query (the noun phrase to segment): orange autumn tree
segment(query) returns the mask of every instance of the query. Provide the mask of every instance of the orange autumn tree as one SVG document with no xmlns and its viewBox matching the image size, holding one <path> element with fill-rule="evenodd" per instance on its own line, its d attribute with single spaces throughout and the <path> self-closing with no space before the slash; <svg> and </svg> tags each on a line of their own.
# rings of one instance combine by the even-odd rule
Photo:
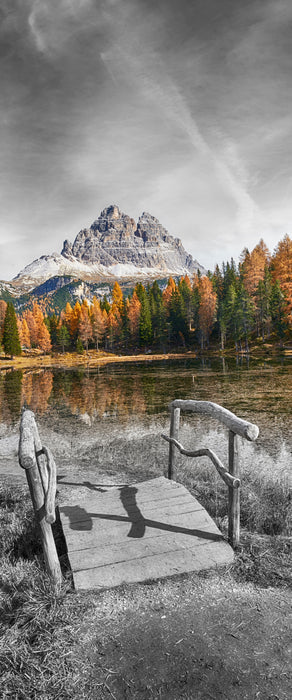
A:
<svg viewBox="0 0 292 700">
<path fill-rule="evenodd" d="M 70 331 L 70 325 L 72 320 L 73 310 L 69 302 L 67 302 L 66 305 L 65 309 L 62 309 L 60 314 L 58 326 L 60 330 L 61 326 L 65 325 L 69 333 Z"/>
<path fill-rule="evenodd" d="M 139 338 L 139 324 L 141 308 L 141 303 L 137 295 L 136 290 L 134 290 L 131 300 L 129 302 L 128 299 L 127 309 L 129 324 L 130 335 L 133 342 L 138 342 Z"/>
<path fill-rule="evenodd" d="M 269 250 L 263 240 L 262 238 L 250 254 L 246 248 L 243 252 L 242 260 L 240 266 L 241 271 L 245 288 L 251 297 L 255 296 L 259 282 L 264 279 L 266 269 L 269 265 L 271 256 Z"/>
<path fill-rule="evenodd" d="M 76 341 L 78 334 L 79 324 L 81 313 L 81 306 L 79 302 L 80 301 L 77 301 L 74 306 L 68 320 L 69 327 L 68 328 L 70 336 L 72 341 Z"/>
<path fill-rule="evenodd" d="M 88 344 L 92 337 L 92 326 L 90 321 L 89 312 L 90 314 L 89 306 L 87 300 L 83 300 L 81 307 L 79 323 L 79 335 L 82 342 L 86 346 L 86 351 L 88 351 Z"/>
<path fill-rule="evenodd" d="M 119 284 L 115 281 L 112 293 L 112 301 L 111 308 L 110 312 L 108 316 L 108 323 L 109 335 L 111 346 L 114 340 L 117 340 L 121 333 L 122 325 L 123 298 L 123 293 Z M 114 318 L 113 320 L 110 316 L 110 313 Z"/>
<path fill-rule="evenodd" d="M 44 316 L 42 311 L 39 305 L 35 302 L 33 306 L 33 314 L 35 321 L 36 326 L 37 338 L 36 344 L 44 353 L 48 353 L 51 349 L 51 341 L 49 332 L 44 322 Z"/>
<path fill-rule="evenodd" d="M 279 281 L 281 289 L 284 291 L 286 299 L 286 313 L 290 315 L 292 308 L 292 241 L 288 235 L 286 234 L 282 240 L 278 244 L 273 255 L 271 267 L 273 280 L 274 282 Z"/>
<path fill-rule="evenodd" d="M 69 302 L 67 302 L 66 305 L 64 312 L 62 312 L 63 314 L 63 319 L 65 322 L 67 326 L 68 330 L 69 330 L 73 312 L 73 310 Z"/>
<path fill-rule="evenodd" d="M 23 318 L 21 324 L 20 336 L 21 344 L 24 347 L 28 349 L 31 347 L 31 342 L 29 330 L 27 323 L 25 318 Z"/>
<path fill-rule="evenodd" d="M 99 347 L 99 343 L 103 341 L 105 334 L 107 322 L 107 318 L 106 311 L 105 316 L 101 308 L 99 300 L 94 295 L 90 311 L 92 327 L 92 336 L 96 344 L 96 348 L 98 352 Z"/>
<path fill-rule="evenodd" d="M 120 286 L 117 281 L 116 283 L 115 281 L 112 293 L 112 312 L 117 315 L 117 312 L 121 315 L 123 307 L 123 293 Z"/>
<path fill-rule="evenodd" d="M 48 353 L 51 349 L 51 341 L 49 332 L 44 322 L 44 316 L 42 311 L 39 305 L 35 302 L 33 306 L 33 316 L 35 321 L 36 329 L 36 344 L 44 353 Z"/>
<path fill-rule="evenodd" d="M 175 292 L 177 288 L 175 282 L 171 276 L 168 281 L 168 283 L 167 287 L 163 290 L 162 295 L 163 304 L 166 310 L 168 311 L 170 306 L 172 296 Z"/>
<path fill-rule="evenodd" d="M 37 325 L 33 314 L 31 310 L 27 309 L 24 313 L 24 318 L 26 321 L 28 328 L 30 336 L 31 346 L 36 348 L 37 344 Z"/>
<path fill-rule="evenodd" d="M 51 341 L 49 332 L 44 322 L 44 316 L 37 302 L 34 302 L 32 311 L 28 310 L 24 312 L 24 318 L 26 322 L 28 328 L 31 346 L 33 347 L 40 348 L 44 353 L 48 353 L 51 349 Z"/>
<path fill-rule="evenodd" d="M 205 344 L 208 343 L 210 334 L 215 320 L 217 301 L 217 296 L 214 290 L 212 282 L 207 276 L 203 276 L 194 280 L 194 286 L 197 286 L 199 299 L 199 311 L 198 309 L 199 324 L 201 336 L 201 347 L 204 348 Z"/>
<path fill-rule="evenodd" d="M 115 315 L 111 308 L 107 316 L 107 326 L 109 345 L 112 350 L 114 342 L 118 339 L 120 330 L 121 321 L 121 317 L 118 318 L 116 313 Z"/>
<path fill-rule="evenodd" d="M 50 334 L 48 329 L 43 321 L 39 328 L 38 335 L 38 346 L 45 354 L 49 353 L 52 347 L 51 341 Z"/>
</svg>

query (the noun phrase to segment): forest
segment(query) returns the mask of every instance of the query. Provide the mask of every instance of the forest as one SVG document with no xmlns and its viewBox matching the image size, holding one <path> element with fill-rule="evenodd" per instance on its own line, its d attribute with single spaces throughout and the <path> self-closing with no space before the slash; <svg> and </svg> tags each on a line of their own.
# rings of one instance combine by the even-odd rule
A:
<svg viewBox="0 0 292 700">
<path fill-rule="evenodd" d="M 126 297 L 119 284 L 115 281 L 110 298 L 77 301 L 73 306 L 68 302 L 59 314 L 48 312 L 49 303 L 35 301 L 21 313 L 16 313 L 12 303 L 0 299 L 0 351 L 13 356 L 37 348 L 45 354 L 54 350 L 83 352 L 91 347 L 108 351 L 137 351 L 158 350 L 164 352 L 177 349 L 206 350 L 211 346 L 223 350 L 229 347 L 248 352 L 250 342 L 257 339 L 281 343 L 292 339 L 292 240 L 286 234 L 271 255 L 262 238 L 251 252 L 244 248 L 237 267 L 233 259 L 204 276 L 197 274 L 191 279 L 186 275 L 176 280 L 171 277 L 163 290 L 156 281 L 146 286 L 139 282 Z"/>
</svg>

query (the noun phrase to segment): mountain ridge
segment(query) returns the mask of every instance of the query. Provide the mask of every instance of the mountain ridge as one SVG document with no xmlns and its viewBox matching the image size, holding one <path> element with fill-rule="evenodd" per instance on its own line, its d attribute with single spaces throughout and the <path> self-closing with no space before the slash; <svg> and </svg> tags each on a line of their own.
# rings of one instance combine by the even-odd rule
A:
<svg viewBox="0 0 292 700">
<path fill-rule="evenodd" d="M 89 227 L 80 230 L 72 244 L 67 238 L 64 242 L 61 253 L 53 253 L 49 255 L 43 255 L 22 269 L 9 285 L 17 295 L 20 291 L 29 292 L 53 278 L 63 278 L 68 277 L 87 282 L 114 283 L 114 281 L 152 281 L 170 276 L 192 275 L 199 270 L 203 275 L 207 271 L 185 250 L 180 239 L 172 236 L 160 223 L 157 218 L 144 211 L 136 223 L 134 219 L 120 211 L 118 205 L 110 205 L 101 211 L 100 215 Z"/>
</svg>

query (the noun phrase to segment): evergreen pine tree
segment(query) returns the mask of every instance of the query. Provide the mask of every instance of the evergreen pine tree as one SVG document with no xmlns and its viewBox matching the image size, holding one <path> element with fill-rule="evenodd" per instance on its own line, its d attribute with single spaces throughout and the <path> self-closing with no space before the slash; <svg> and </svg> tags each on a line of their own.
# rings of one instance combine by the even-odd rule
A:
<svg viewBox="0 0 292 700">
<path fill-rule="evenodd" d="M 273 329 L 282 343 L 288 326 L 286 311 L 287 306 L 286 297 L 285 293 L 281 287 L 279 280 L 275 280 L 277 281 L 272 285 L 270 301 L 270 308 L 272 321 L 273 325 Z"/>
<path fill-rule="evenodd" d="M 149 344 L 152 339 L 152 329 L 150 309 L 149 298 L 145 288 L 141 283 L 138 283 L 135 288 L 138 298 L 141 304 L 140 316 L 139 323 L 139 336 L 140 346 Z"/>
<path fill-rule="evenodd" d="M 49 331 L 52 345 L 56 345 L 58 341 L 58 321 L 57 317 L 55 313 L 54 313 L 49 317 L 47 317 L 43 320 L 46 324 Z"/>
<path fill-rule="evenodd" d="M 175 343 L 182 343 L 185 348 L 186 343 L 188 340 L 188 325 L 187 312 L 183 297 L 178 287 L 173 294 L 171 298 L 169 310 L 169 318 L 171 325 L 171 333 Z"/>
<path fill-rule="evenodd" d="M 17 325 L 17 321 L 14 307 L 12 303 L 8 302 L 7 306 L 4 320 L 3 335 L 3 344 L 4 350 L 7 355 L 11 355 L 11 359 L 14 355 L 18 356 L 21 355 L 21 348 L 18 330 Z"/>
<path fill-rule="evenodd" d="M 64 354 L 64 350 L 70 343 L 70 335 L 66 325 L 63 323 L 60 327 L 58 331 L 57 338 L 58 342 L 61 346 L 62 347 L 62 351 Z"/>
<path fill-rule="evenodd" d="M 263 341 L 265 340 L 265 335 L 269 336 L 270 332 L 271 316 L 270 308 L 271 300 L 271 293 L 272 289 L 271 274 L 267 267 L 264 274 L 264 279 L 259 281 L 256 292 L 256 305 L 257 327 L 257 336 L 261 333 Z"/>
<path fill-rule="evenodd" d="M 166 341 L 167 332 L 166 325 L 166 309 L 163 302 L 163 296 L 162 291 L 159 286 L 157 281 L 155 281 L 149 291 L 149 299 L 151 319 L 153 339 L 155 344 L 159 344 L 163 348 Z"/>
</svg>

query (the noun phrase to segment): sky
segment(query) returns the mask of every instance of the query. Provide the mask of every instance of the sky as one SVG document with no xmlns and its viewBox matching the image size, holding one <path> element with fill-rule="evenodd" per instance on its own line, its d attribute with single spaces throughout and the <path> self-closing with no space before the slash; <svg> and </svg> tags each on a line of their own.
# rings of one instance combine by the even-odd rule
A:
<svg viewBox="0 0 292 700">
<path fill-rule="evenodd" d="M 64 239 L 73 241 L 79 230 L 89 226 L 106 206 L 114 204 L 136 220 L 145 210 L 157 218 L 171 234 L 180 238 L 186 250 L 209 270 L 234 256 L 236 262 L 245 246 L 252 250 L 262 237 L 272 252 L 285 233 L 292 235 L 292 4 L 289 0 L 111 0 L 2 0 L 0 10 L 0 204 L 0 280 L 10 280 L 38 256 L 61 252 Z"/>
</svg>

